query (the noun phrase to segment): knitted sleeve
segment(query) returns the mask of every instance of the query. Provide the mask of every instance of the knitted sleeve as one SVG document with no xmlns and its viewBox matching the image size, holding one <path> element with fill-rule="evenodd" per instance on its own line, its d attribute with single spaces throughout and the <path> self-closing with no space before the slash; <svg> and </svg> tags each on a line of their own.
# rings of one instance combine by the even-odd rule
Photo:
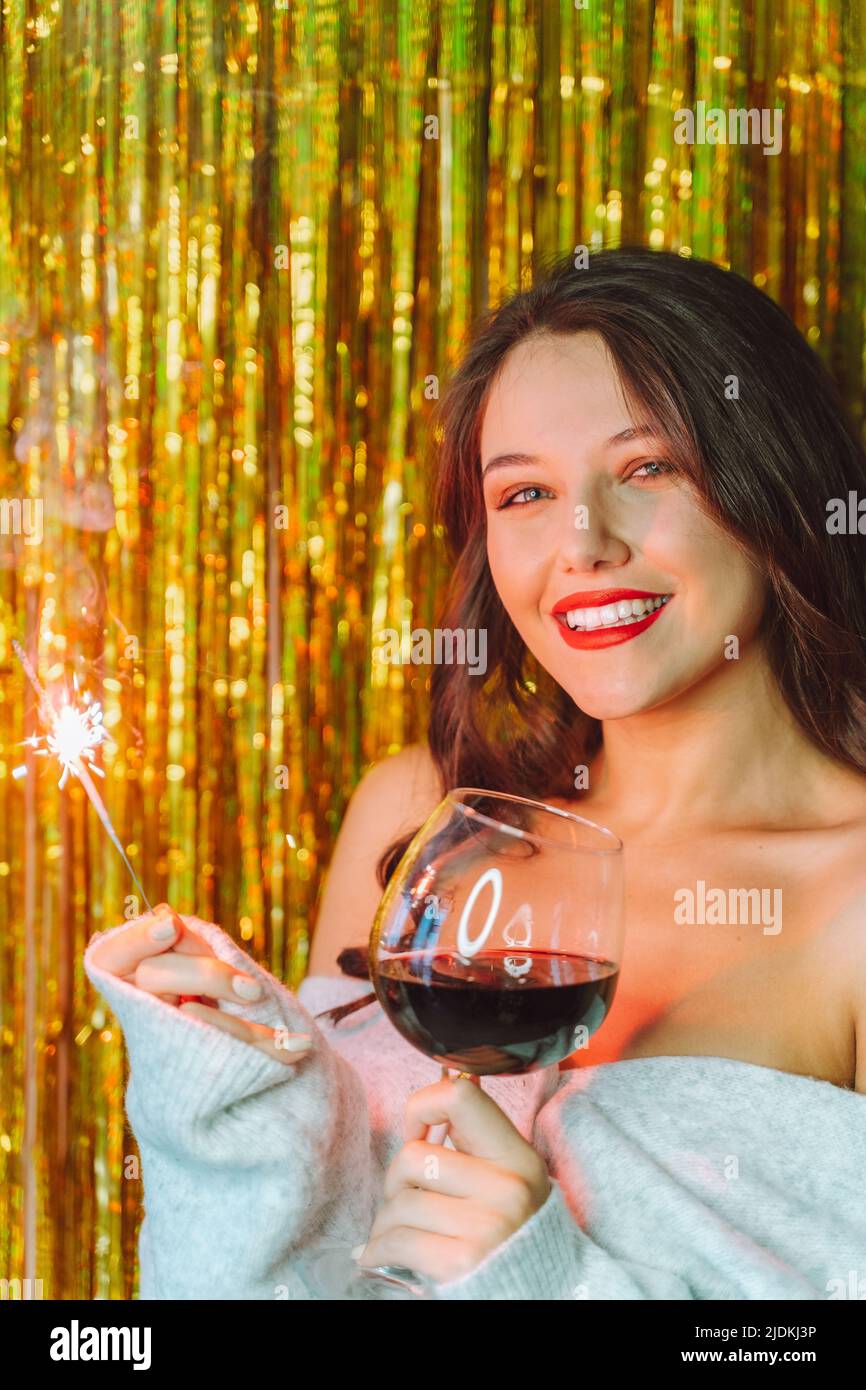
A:
<svg viewBox="0 0 866 1390">
<path fill-rule="evenodd" d="M 221 1009 L 269 1026 L 312 1034 L 312 1053 L 290 1066 L 100 969 L 93 961 L 93 947 L 126 926 L 92 937 L 83 960 L 86 973 L 113 1010 L 124 1032 L 130 1066 L 125 1108 L 141 1154 L 146 1209 L 139 1239 L 141 1299 L 303 1299 L 311 1296 L 298 1268 L 299 1257 L 322 1243 L 354 1245 L 366 1240 L 380 1197 L 383 1174 L 372 1150 L 366 1095 L 359 1074 L 329 1043 L 300 1001 L 214 925 L 189 916 L 184 920 L 207 940 L 219 958 L 254 976 L 263 986 L 263 998 L 254 1004 L 220 1002 Z"/>
</svg>

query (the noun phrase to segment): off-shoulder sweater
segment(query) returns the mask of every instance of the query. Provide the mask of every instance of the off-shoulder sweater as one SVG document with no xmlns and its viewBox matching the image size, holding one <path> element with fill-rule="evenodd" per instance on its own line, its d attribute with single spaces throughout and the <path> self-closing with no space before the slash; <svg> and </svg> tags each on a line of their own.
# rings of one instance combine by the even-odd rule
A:
<svg viewBox="0 0 866 1390">
<path fill-rule="evenodd" d="M 813 1079 L 720 1057 L 651 1057 L 561 1071 L 555 1067 L 518 1077 L 485 1077 L 481 1084 L 546 1161 L 552 1184 L 545 1204 L 469 1273 L 436 1287 L 440 1299 L 819 1299 L 850 1296 L 851 1270 L 866 1278 L 866 1097 Z M 310 1255 L 326 1246 L 364 1243 L 383 1197 L 384 1174 L 401 1146 L 403 1117 L 408 1094 L 441 1078 L 440 1066 L 406 1042 L 375 1003 L 334 1024 L 313 1016 L 370 990 L 367 981 L 310 975 L 293 994 L 215 925 L 185 917 L 220 958 L 260 980 L 264 995 L 256 1004 L 220 1002 L 220 1009 L 272 1027 L 311 1033 L 312 1053 L 291 1067 L 94 965 L 93 946 L 129 924 L 91 938 L 84 969 L 121 1022 L 131 1067 L 125 1107 L 143 1159 L 144 1215 L 139 1238 L 141 1299 L 315 1299 L 306 1271 Z"/>
</svg>

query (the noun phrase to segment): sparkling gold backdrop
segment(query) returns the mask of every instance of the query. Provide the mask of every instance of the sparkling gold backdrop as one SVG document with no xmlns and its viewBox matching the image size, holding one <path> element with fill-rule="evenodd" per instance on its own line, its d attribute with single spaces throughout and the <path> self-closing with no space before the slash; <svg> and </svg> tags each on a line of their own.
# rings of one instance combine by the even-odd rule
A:
<svg viewBox="0 0 866 1390">
<path fill-rule="evenodd" d="M 425 504 L 425 464 L 435 403 L 474 315 L 525 281 L 533 254 L 635 240 L 731 264 L 784 304 L 834 369 L 853 411 L 862 419 L 866 181 L 863 10 L 858 0 L 478 0 L 51 0 L 4 0 L 0 17 L 0 500 L 41 500 L 42 540 L 7 508 L 0 540 L 0 1278 L 41 1278 L 45 1298 L 131 1297 L 141 1194 L 134 1142 L 125 1130 L 123 1039 L 80 968 L 86 939 L 144 906 L 76 778 L 60 791 L 56 767 L 18 744 L 36 728 L 35 702 L 9 644 L 18 636 L 50 691 L 85 690 L 102 703 L 111 741 L 100 754 L 103 796 L 147 895 L 218 922 L 292 986 L 303 976 L 318 890 L 347 798 L 368 762 L 424 734 L 428 671 L 372 663 L 373 634 L 384 627 L 431 626 L 445 562 Z M 783 109 L 783 150 L 674 142 L 674 110 L 696 104 Z"/>
</svg>

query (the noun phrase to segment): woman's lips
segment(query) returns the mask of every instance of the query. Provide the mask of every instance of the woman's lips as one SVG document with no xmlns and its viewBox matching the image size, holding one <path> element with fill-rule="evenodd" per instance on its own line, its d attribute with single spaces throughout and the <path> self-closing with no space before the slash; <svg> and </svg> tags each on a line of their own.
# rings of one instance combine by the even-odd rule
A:
<svg viewBox="0 0 866 1390">
<path fill-rule="evenodd" d="M 605 648 L 628 641 L 646 631 L 666 610 L 674 599 L 670 598 L 666 603 L 639 621 L 620 627 L 616 626 L 598 628 L 590 630 L 575 630 L 568 628 L 564 621 L 554 618 L 563 640 L 571 647 L 586 650 Z"/>
</svg>

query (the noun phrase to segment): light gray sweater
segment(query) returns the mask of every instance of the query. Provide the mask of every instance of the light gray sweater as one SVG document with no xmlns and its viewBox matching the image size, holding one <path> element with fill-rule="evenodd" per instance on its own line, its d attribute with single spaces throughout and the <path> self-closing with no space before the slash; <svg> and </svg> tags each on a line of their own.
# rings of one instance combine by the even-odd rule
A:
<svg viewBox="0 0 866 1390">
<path fill-rule="evenodd" d="M 437 1287 L 441 1299 L 829 1299 L 866 1295 L 866 1096 L 815 1080 L 720 1057 L 654 1057 L 559 1072 L 555 1066 L 523 1077 L 484 1078 L 483 1086 L 546 1160 L 553 1185 L 544 1206 L 467 1275 Z M 254 1005 L 221 1003 L 220 1008 L 269 1026 L 313 1033 L 313 1052 L 292 1068 L 95 967 L 92 946 L 127 924 L 91 939 L 84 967 L 123 1027 L 131 1067 L 125 1107 L 142 1157 L 145 1214 L 139 1240 L 141 1299 L 311 1299 L 302 1259 L 324 1245 L 365 1242 L 382 1197 L 385 1171 L 402 1144 L 402 1120 L 408 1094 L 439 1079 L 440 1067 L 407 1044 L 374 1003 L 334 1025 L 311 1016 L 370 990 L 366 980 L 308 976 L 294 995 L 212 924 L 186 918 L 221 958 L 253 975 L 265 985 L 263 999 Z"/>
</svg>

